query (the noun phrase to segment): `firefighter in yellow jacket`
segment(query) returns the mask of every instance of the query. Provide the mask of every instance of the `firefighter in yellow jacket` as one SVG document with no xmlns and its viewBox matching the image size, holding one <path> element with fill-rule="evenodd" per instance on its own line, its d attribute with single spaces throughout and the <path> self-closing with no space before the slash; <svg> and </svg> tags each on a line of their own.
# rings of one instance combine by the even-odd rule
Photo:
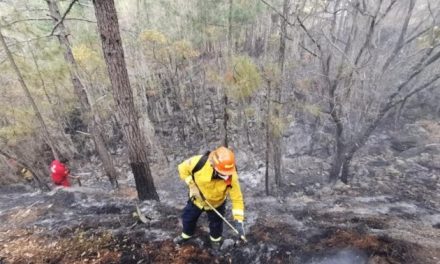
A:
<svg viewBox="0 0 440 264">
<path fill-rule="evenodd" d="M 188 185 L 190 198 L 183 212 L 182 216 L 183 232 L 173 241 L 177 243 L 182 243 L 189 240 L 193 236 L 196 227 L 197 221 L 202 212 L 206 212 L 208 216 L 210 235 L 210 240 L 213 247 L 217 247 L 221 244 L 223 227 L 223 221 L 208 205 L 205 200 L 224 216 L 225 209 L 225 203 L 228 193 L 232 204 L 232 213 L 234 220 L 234 226 L 239 232 L 241 236 L 244 235 L 244 228 L 243 224 L 244 218 L 244 204 L 237 173 L 235 166 L 235 160 L 234 153 L 229 149 L 225 147 L 220 147 L 213 151 L 202 155 L 194 156 L 184 161 L 178 166 L 179 176 Z"/>
</svg>

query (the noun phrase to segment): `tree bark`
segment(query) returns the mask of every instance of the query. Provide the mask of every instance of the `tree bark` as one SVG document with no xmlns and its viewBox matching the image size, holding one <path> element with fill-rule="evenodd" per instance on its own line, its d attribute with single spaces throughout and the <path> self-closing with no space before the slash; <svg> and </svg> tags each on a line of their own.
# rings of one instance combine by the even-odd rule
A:
<svg viewBox="0 0 440 264">
<path fill-rule="evenodd" d="M 10 62 L 12 67 L 16 74 L 22 88 L 28 100 L 31 105 L 38 120 L 43 130 L 43 136 L 46 140 L 47 143 L 51 149 L 53 155 L 55 159 L 59 159 L 59 154 L 50 136 L 48 129 L 39 109 L 36 104 L 32 96 L 16 63 L 7 45 L 3 35 L 1 31 L 1 25 L 0 27 L 0 41 L 6 53 L 7 57 Z"/>
<path fill-rule="evenodd" d="M 271 136 L 270 138 L 271 130 L 270 132 L 271 124 L 271 103 L 270 105 L 271 99 L 271 83 L 269 80 L 267 83 L 267 99 L 266 120 L 266 139 L 265 137 L 266 143 L 265 164 L 265 186 L 266 196 L 270 195 L 269 182 L 269 166 L 270 154 Z"/>
<path fill-rule="evenodd" d="M 91 132 L 96 150 L 102 162 L 106 173 L 113 188 L 117 188 L 118 186 L 117 178 L 118 176 L 111 156 L 106 147 L 104 139 L 101 132 L 98 127 L 100 120 L 99 115 L 92 106 L 93 102 L 90 100 L 85 87 L 82 82 L 78 70 L 78 65 L 73 55 L 68 37 L 68 31 L 63 22 L 56 0 L 45 0 L 47 2 L 54 25 L 56 25 L 59 32 L 57 35 L 60 45 L 64 48 L 64 57 L 69 66 L 69 73 L 74 89 L 74 91 L 80 102 L 83 117 L 90 113 L 93 117 L 87 119 L 87 123 L 91 129 Z"/>
<path fill-rule="evenodd" d="M 229 6 L 228 23 L 228 54 L 227 52 L 228 56 L 229 59 L 232 55 L 233 44 L 232 41 L 232 18 L 233 4 L 233 0 L 229 0 Z"/>
<path fill-rule="evenodd" d="M 131 166 L 135 180 L 139 199 L 142 200 L 153 199 L 158 200 L 159 198 L 155 188 L 148 161 L 145 149 L 147 144 L 145 139 L 139 128 L 138 116 L 133 99 L 133 95 L 125 62 L 123 49 L 119 29 L 117 14 L 113 0 L 94 0 L 95 13 L 97 20 L 99 34 L 101 39 L 103 52 L 113 90 L 115 103 L 117 107 L 118 114 L 122 124 L 122 130 L 125 138 L 128 144 L 128 152 Z"/>
<path fill-rule="evenodd" d="M 351 162 L 354 154 L 355 152 L 353 153 L 347 153 L 344 157 L 342 165 L 341 173 L 341 177 L 340 178 L 343 183 L 348 184 L 349 171 Z"/>
<path fill-rule="evenodd" d="M 224 88 L 223 103 L 223 145 L 226 147 L 228 147 L 229 142 L 228 131 L 228 126 L 229 116 L 227 111 L 228 107 L 228 97 L 226 93 L 226 88 Z"/>
<path fill-rule="evenodd" d="M 279 106 L 274 108 L 274 116 L 275 120 L 279 120 L 281 115 L 282 109 L 282 93 L 284 82 L 284 67 L 285 63 L 286 43 L 287 30 L 288 20 L 290 5 L 290 0 L 283 0 L 283 18 L 281 18 L 280 42 L 278 63 L 280 71 L 280 81 L 278 87 L 274 90 L 276 100 Z M 282 137 L 281 133 L 273 136 L 273 156 L 274 164 L 275 182 L 278 187 L 282 184 Z"/>
<path fill-rule="evenodd" d="M 228 126 L 229 116 L 227 110 L 229 106 L 228 107 L 229 99 L 227 93 L 226 88 L 224 88 L 223 101 L 223 141 L 222 139 L 224 147 L 228 147 L 229 142 L 228 133 Z M 228 41 L 227 52 L 228 60 L 231 60 L 233 51 L 232 29 L 232 18 L 233 4 L 233 0 L 229 0 L 228 27 Z"/>
<path fill-rule="evenodd" d="M 239 117 L 241 123 L 240 126 L 242 126 L 244 130 L 245 134 L 246 141 L 249 146 L 251 151 L 253 151 L 254 147 L 251 140 L 250 131 L 245 106 L 250 104 L 250 102 L 245 102 L 247 101 L 243 98 L 241 98 L 238 103 Z"/>
<path fill-rule="evenodd" d="M 228 126 L 229 116 L 228 114 L 229 100 L 226 88 L 223 88 L 223 137 L 222 142 L 225 147 L 228 147 L 229 143 Z M 228 60 L 230 60 L 231 59 L 234 48 L 234 44 L 232 42 L 232 9 L 234 4 L 234 0 L 229 0 L 228 3 L 229 6 L 228 9 L 228 51 L 227 56 L 228 54 Z"/>
<path fill-rule="evenodd" d="M 336 151 L 334 155 L 333 162 L 330 171 L 330 177 L 329 179 L 331 183 L 335 183 L 341 177 L 342 173 L 343 166 L 345 162 L 345 154 L 343 146 L 339 141 L 336 145 Z"/>
</svg>

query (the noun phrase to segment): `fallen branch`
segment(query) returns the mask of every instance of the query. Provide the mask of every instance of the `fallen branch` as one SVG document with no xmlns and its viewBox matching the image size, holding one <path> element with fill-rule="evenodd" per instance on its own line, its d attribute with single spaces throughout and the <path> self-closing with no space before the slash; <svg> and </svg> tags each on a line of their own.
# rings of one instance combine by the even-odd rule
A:
<svg viewBox="0 0 440 264">
<path fill-rule="evenodd" d="M 146 224 L 148 223 L 148 221 L 149 220 L 153 220 L 152 219 L 144 215 L 140 210 L 139 206 L 138 205 L 137 203 L 136 205 L 136 209 L 137 215 L 140 221 Z M 147 218 L 149 219 L 147 221 Z"/>
</svg>

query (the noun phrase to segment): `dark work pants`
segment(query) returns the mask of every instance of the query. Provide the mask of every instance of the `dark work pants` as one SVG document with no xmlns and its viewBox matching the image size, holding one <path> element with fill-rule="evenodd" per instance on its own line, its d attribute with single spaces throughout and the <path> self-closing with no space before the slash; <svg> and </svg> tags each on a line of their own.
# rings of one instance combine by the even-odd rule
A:
<svg viewBox="0 0 440 264">
<path fill-rule="evenodd" d="M 189 200 L 183 211 L 182 218 L 183 227 L 183 231 L 186 235 L 191 236 L 194 234 L 198 218 L 204 210 L 200 209 L 192 203 L 193 202 Z M 223 226 L 223 220 L 212 210 L 205 210 L 208 216 L 210 235 L 212 238 L 216 239 L 222 236 Z M 225 202 L 221 206 L 217 207 L 217 211 L 224 215 L 225 209 Z"/>
</svg>

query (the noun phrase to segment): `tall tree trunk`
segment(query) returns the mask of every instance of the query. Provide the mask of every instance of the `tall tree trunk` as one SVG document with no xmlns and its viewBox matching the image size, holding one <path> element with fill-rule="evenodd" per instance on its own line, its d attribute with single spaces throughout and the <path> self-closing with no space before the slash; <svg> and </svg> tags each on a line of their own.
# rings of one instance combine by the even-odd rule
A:
<svg viewBox="0 0 440 264">
<path fill-rule="evenodd" d="M 233 0 L 229 0 L 229 6 L 228 23 L 228 53 L 228 57 L 229 59 L 232 55 L 233 44 L 232 41 L 232 22 Z"/>
<path fill-rule="evenodd" d="M 109 152 L 106 147 L 105 142 L 99 127 L 100 119 L 98 114 L 92 106 L 92 103 L 87 93 L 86 88 L 83 84 L 79 75 L 77 63 L 73 55 L 68 37 L 68 31 L 63 22 L 60 14 L 58 5 L 56 0 L 46 0 L 49 8 L 53 23 L 57 28 L 59 32 L 57 36 L 60 43 L 64 50 L 64 57 L 69 66 L 69 73 L 74 89 L 74 91 L 79 100 L 81 105 L 82 115 L 84 117 L 91 112 L 92 118 L 87 118 L 87 123 L 91 129 L 91 132 L 96 150 L 103 164 L 106 173 L 113 188 L 118 188 L 117 176 L 117 172 L 114 166 L 113 160 Z"/>
<path fill-rule="evenodd" d="M 285 63 L 286 43 L 287 29 L 290 4 L 290 0 L 283 0 L 283 18 L 281 18 L 280 42 L 278 62 L 279 67 L 280 71 L 280 79 L 279 86 L 275 90 L 275 98 L 278 106 L 274 108 L 274 116 L 275 120 L 279 120 L 281 115 L 283 105 L 281 101 L 282 99 L 282 93 L 284 82 L 284 67 Z M 273 156 L 274 162 L 275 182 L 278 187 L 282 184 L 282 134 L 280 130 L 280 133 L 275 135 L 273 133 Z"/>
<path fill-rule="evenodd" d="M 55 159 L 59 159 L 59 155 L 50 136 L 48 129 L 40 112 L 28 88 L 20 71 L 17 66 L 15 61 L 7 45 L 3 35 L 1 31 L 1 24 L 0 26 L 0 41 L 6 53 L 7 57 L 11 64 L 16 74 L 22 88 L 28 100 L 31 105 L 40 124 L 43 131 L 43 136 L 51 149 L 53 155 Z"/>
<path fill-rule="evenodd" d="M 239 117 L 245 132 L 245 135 L 247 143 L 249 146 L 251 151 L 253 151 L 254 147 L 252 143 L 249 130 L 250 130 L 249 127 L 248 120 L 245 107 L 247 102 L 246 103 L 245 99 L 241 99 L 240 101 L 239 99 L 239 112 L 241 116 Z M 250 102 L 248 102 L 248 105 L 250 105 Z"/>
<path fill-rule="evenodd" d="M 223 103 L 223 145 L 226 147 L 228 147 L 229 142 L 228 133 L 228 125 L 229 117 L 227 109 L 228 109 L 228 97 L 226 92 L 226 88 L 224 88 Z"/>
<path fill-rule="evenodd" d="M 315 121 L 312 123 L 311 128 L 312 132 L 311 137 L 311 144 L 309 145 L 309 149 L 307 152 L 308 155 L 312 156 L 315 149 L 315 146 L 318 141 L 319 141 L 320 135 L 318 129 L 318 128 L 320 125 L 320 117 L 318 114 L 315 118 Z"/>
<path fill-rule="evenodd" d="M 343 135 L 344 127 L 340 118 L 340 114 L 336 108 L 336 101 L 334 93 L 336 84 L 330 88 L 329 96 L 330 95 L 329 103 L 331 111 L 331 116 L 336 126 L 335 136 L 336 146 L 333 163 L 330 172 L 330 182 L 335 182 L 339 179 L 342 172 L 345 156 L 346 158 L 346 146 Z"/>
<path fill-rule="evenodd" d="M 147 145 L 144 137 L 140 130 L 138 122 L 138 114 L 135 108 L 133 97 L 133 93 L 130 85 L 129 78 L 124 58 L 124 54 L 119 29 L 117 14 L 113 0 L 94 0 L 95 13 L 102 45 L 103 52 L 113 90 L 115 102 L 120 120 L 121 120 L 123 133 L 128 145 L 128 150 L 131 168 L 135 179 L 139 200 L 153 199 L 158 200 L 159 198 L 155 188 L 148 161 L 145 149 Z"/>
<path fill-rule="evenodd" d="M 223 145 L 227 148 L 229 143 L 228 132 L 228 120 L 229 122 L 228 107 L 229 100 L 225 86 L 223 90 L 224 91 L 223 98 Z M 233 48 L 232 31 L 232 16 L 233 0 L 229 0 L 229 4 L 228 25 L 228 38 L 227 55 L 227 59 L 231 61 Z"/>
<path fill-rule="evenodd" d="M 269 166 L 270 154 L 271 136 L 270 138 L 271 130 L 271 103 L 270 105 L 271 99 L 271 83 L 269 80 L 267 83 L 267 99 L 266 120 L 266 143 L 265 164 L 265 187 L 266 195 L 270 195 L 269 184 Z"/>
</svg>

